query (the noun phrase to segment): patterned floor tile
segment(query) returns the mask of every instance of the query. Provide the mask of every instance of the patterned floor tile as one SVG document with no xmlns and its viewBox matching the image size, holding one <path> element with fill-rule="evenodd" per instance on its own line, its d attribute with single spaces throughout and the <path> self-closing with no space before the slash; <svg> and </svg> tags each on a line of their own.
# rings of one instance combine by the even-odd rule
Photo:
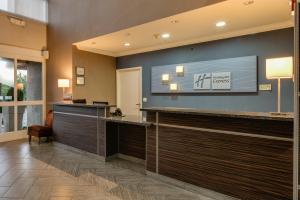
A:
<svg viewBox="0 0 300 200">
<path fill-rule="evenodd" d="M 48 200 L 213 200 L 203 195 L 196 194 L 159 181 L 145 175 L 145 170 L 143 165 L 133 163 L 119 159 L 113 160 L 107 163 L 77 152 L 64 149 L 50 144 L 44 143 L 40 145 L 33 143 L 30 145 L 24 140 L 0 143 L 0 199 Z"/>
</svg>

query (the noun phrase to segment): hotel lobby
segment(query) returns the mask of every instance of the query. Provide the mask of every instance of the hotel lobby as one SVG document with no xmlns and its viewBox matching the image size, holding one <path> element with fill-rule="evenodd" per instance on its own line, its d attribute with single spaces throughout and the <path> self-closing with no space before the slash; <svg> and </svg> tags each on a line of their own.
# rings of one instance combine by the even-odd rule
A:
<svg viewBox="0 0 300 200">
<path fill-rule="evenodd" d="M 236 200 L 300 200 L 299 164 L 299 0 L 237 0 L 97 0 L 0 0 L 0 200 L 18 199 L 27 200 Z"/>
</svg>

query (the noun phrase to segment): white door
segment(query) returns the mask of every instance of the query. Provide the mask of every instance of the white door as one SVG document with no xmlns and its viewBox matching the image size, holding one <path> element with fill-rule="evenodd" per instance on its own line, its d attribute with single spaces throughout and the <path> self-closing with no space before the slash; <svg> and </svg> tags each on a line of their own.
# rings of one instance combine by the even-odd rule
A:
<svg viewBox="0 0 300 200">
<path fill-rule="evenodd" d="M 117 70 L 117 105 L 122 111 L 124 115 L 138 115 L 140 114 L 142 89 L 142 68 L 140 67 L 135 67 L 137 68 L 132 68 Z"/>
</svg>

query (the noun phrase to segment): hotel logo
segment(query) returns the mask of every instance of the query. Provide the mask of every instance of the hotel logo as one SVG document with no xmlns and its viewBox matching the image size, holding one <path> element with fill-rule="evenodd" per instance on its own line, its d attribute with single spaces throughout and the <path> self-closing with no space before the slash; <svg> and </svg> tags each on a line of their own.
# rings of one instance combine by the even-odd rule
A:
<svg viewBox="0 0 300 200">
<path fill-rule="evenodd" d="M 218 90 L 230 90 L 231 88 L 231 72 L 219 72 L 215 73 L 207 73 L 195 74 L 194 77 L 194 89 L 197 90 L 211 90 L 209 89 Z"/>
<path fill-rule="evenodd" d="M 209 73 L 202 73 L 200 74 L 195 74 L 194 77 L 194 89 L 201 90 L 211 89 L 211 75 L 213 74 Z"/>
</svg>

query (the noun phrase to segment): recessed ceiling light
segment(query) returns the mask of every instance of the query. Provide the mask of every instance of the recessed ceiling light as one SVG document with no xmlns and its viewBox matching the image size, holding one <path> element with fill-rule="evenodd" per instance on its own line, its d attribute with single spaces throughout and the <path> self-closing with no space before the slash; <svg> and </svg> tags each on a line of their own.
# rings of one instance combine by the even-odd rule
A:
<svg viewBox="0 0 300 200">
<path fill-rule="evenodd" d="M 247 6 L 254 4 L 254 0 L 246 0 L 248 1 L 244 1 L 243 3 L 246 7 Z"/>
<path fill-rule="evenodd" d="M 171 20 L 172 25 L 173 24 L 176 24 L 180 22 L 177 20 Z"/>
<path fill-rule="evenodd" d="M 171 37 L 172 36 L 168 33 L 165 33 L 160 36 L 164 39 L 167 39 Z"/>
<path fill-rule="evenodd" d="M 129 42 L 127 42 L 123 44 L 125 45 L 123 46 L 129 47 L 131 44 Z"/>
<path fill-rule="evenodd" d="M 222 27 L 226 26 L 226 22 L 224 21 L 220 21 L 216 23 L 217 28 L 218 27 Z"/>
</svg>

